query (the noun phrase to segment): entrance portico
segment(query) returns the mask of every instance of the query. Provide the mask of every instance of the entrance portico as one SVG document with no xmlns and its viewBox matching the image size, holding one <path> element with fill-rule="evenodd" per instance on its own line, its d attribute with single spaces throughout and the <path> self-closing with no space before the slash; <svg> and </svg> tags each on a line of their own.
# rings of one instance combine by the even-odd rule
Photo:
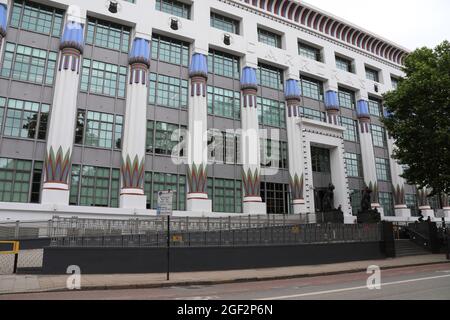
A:
<svg viewBox="0 0 450 320">
<path fill-rule="evenodd" d="M 311 147 L 316 147 L 329 149 L 330 157 L 331 181 L 335 187 L 334 194 L 334 205 L 337 209 L 340 205 L 344 215 L 345 223 L 354 223 L 356 219 L 352 214 L 352 210 L 350 202 L 349 191 L 344 155 L 344 145 L 343 134 L 345 128 L 337 125 L 321 122 L 304 118 L 300 118 L 296 124 L 300 127 L 301 135 L 301 144 L 302 152 L 303 156 L 302 163 L 304 175 L 305 201 L 306 210 L 309 214 L 308 221 L 312 223 L 315 222 L 315 203 L 314 199 L 315 195 L 314 191 L 313 170 L 311 160 Z"/>
</svg>

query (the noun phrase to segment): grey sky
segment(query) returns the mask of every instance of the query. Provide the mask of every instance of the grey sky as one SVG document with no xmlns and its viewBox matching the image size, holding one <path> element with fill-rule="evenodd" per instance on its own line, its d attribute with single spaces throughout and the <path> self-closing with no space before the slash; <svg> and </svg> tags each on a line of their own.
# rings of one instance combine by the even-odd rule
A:
<svg viewBox="0 0 450 320">
<path fill-rule="evenodd" d="M 375 0 L 371 1 L 363 0 L 307 0 L 305 2 L 343 18 L 361 27 L 407 48 L 411 50 L 423 46 L 434 47 L 441 42 L 446 39 L 450 41 L 450 0 Z"/>
</svg>

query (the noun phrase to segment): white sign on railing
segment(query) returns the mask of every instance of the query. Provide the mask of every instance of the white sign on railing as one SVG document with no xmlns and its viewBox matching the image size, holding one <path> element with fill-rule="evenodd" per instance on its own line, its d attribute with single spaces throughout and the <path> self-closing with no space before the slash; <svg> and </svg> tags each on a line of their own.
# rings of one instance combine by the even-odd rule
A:
<svg viewBox="0 0 450 320">
<path fill-rule="evenodd" d="M 157 209 L 157 215 L 170 215 L 171 217 L 173 210 L 173 195 L 174 191 L 160 191 L 158 192 Z"/>
</svg>

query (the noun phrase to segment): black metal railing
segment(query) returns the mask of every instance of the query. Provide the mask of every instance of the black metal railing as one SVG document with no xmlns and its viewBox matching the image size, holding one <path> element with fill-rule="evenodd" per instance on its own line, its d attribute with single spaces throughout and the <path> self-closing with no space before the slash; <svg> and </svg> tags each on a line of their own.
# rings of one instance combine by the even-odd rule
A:
<svg viewBox="0 0 450 320">
<path fill-rule="evenodd" d="M 248 228 L 238 229 L 220 229 L 208 231 L 182 231 L 176 230 L 169 233 L 170 246 L 177 247 L 235 246 L 253 246 L 287 244 L 307 244 L 330 243 L 361 242 L 381 241 L 381 224 L 373 224 L 346 225 L 342 224 L 315 224 L 299 225 Z M 168 233 L 164 231 L 157 231 L 135 234 L 121 235 L 79 236 L 53 237 L 50 245 L 54 247 L 166 247 Z"/>
</svg>

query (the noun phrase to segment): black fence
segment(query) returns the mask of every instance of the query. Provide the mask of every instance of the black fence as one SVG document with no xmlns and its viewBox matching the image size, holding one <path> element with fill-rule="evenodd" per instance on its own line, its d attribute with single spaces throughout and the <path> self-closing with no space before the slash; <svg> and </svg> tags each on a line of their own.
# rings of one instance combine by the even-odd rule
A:
<svg viewBox="0 0 450 320">
<path fill-rule="evenodd" d="M 220 246 L 244 246 L 265 245 L 298 244 L 340 243 L 353 242 L 364 242 L 381 241 L 382 237 L 381 230 L 381 224 L 360 224 L 356 225 L 332 224 L 309 224 L 307 225 L 292 225 L 265 227 L 203 231 L 174 231 L 169 233 L 170 245 L 174 247 L 197 247 Z M 71 237 L 54 237 L 50 243 L 50 247 L 163 247 L 167 246 L 168 231 L 158 231 L 139 234 Z"/>
</svg>

